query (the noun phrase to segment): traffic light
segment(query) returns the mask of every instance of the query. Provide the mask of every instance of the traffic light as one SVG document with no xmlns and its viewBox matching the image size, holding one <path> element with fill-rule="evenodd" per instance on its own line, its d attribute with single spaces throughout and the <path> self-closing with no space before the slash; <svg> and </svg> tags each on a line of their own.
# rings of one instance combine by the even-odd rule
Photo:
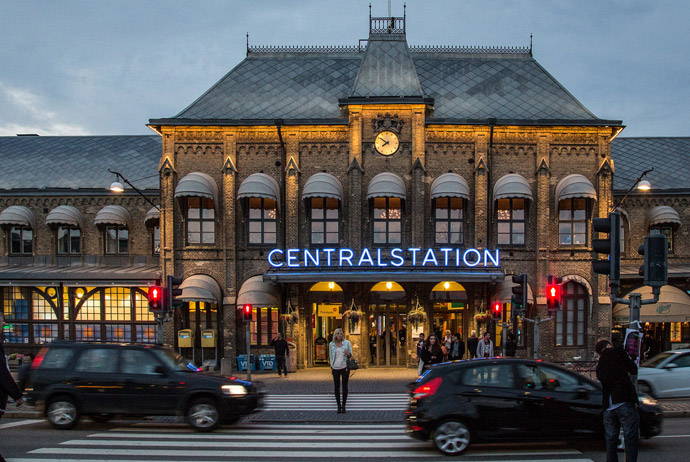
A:
<svg viewBox="0 0 690 462">
<path fill-rule="evenodd" d="M 176 298 L 178 296 L 182 295 L 182 289 L 176 287 L 182 283 L 182 279 L 178 278 L 173 275 L 167 275 L 167 289 L 166 294 L 168 299 L 167 302 L 167 310 L 172 312 L 175 308 L 182 307 L 183 301 Z"/>
<path fill-rule="evenodd" d="M 553 276 L 548 274 L 547 279 L 546 295 L 547 301 L 547 307 L 548 311 L 557 311 L 560 307 L 562 278 Z"/>
<path fill-rule="evenodd" d="M 609 279 L 609 284 L 613 293 L 617 293 L 620 280 L 620 212 L 610 212 L 607 218 L 597 218 L 593 219 L 592 224 L 593 232 L 604 233 L 608 234 L 608 239 L 592 239 L 592 245 L 593 251 L 599 254 L 608 255 L 608 261 L 595 258 L 592 262 L 592 268 L 595 273 L 608 275 Z"/>
<path fill-rule="evenodd" d="M 252 317 L 252 305 L 250 304 L 244 304 L 242 310 L 243 308 L 243 319 L 246 321 L 251 321 Z"/>
<path fill-rule="evenodd" d="M 163 295 L 164 289 L 160 286 L 150 286 L 148 292 L 148 298 L 149 310 L 153 312 L 159 312 L 164 311 L 163 302 Z"/>
<path fill-rule="evenodd" d="M 644 277 L 644 284 L 653 287 L 660 287 L 667 284 L 668 276 L 668 248 L 667 237 L 662 234 L 653 234 L 645 237 L 644 242 L 637 251 L 644 256 L 644 263 L 639 270 L 639 275 Z"/>
<path fill-rule="evenodd" d="M 527 304 L 527 274 L 523 274 L 517 275 L 512 276 L 512 281 L 515 284 L 512 288 L 512 294 L 511 303 L 516 309 L 521 314 L 525 312 Z"/>
<path fill-rule="evenodd" d="M 492 306 L 492 311 L 491 309 L 493 320 L 498 320 L 502 319 L 502 304 L 499 302 L 494 302 Z"/>
</svg>

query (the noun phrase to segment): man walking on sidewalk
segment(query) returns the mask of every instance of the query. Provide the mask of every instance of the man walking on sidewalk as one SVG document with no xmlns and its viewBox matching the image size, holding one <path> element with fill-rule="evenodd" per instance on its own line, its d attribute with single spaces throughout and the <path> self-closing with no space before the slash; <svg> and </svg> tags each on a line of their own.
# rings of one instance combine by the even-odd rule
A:
<svg viewBox="0 0 690 462">
<path fill-rule="evenodd" d="M 281 376 L 281 369 L 283 372 L 285 377 L 287 377 L 288 373 L 286 362 L 289 352 L 287 341 L 283 338 L 281 333 L 278 333 L 271 343 L 274 346 L 278 373 L 279 377 Z"/>
</svg>

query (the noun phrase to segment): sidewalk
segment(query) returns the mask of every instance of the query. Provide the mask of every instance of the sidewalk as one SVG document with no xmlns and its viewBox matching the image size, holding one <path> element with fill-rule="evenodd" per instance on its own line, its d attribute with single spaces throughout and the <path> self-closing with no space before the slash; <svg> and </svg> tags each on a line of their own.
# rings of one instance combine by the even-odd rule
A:
<svg viewBox="0 0 690 462">
<path fill-rule="evenodd" d="M 302 423 L 307 422 L 400 423 L 404 422 L 404 411 L 384 411 L 380 410 L 362 411 L 352 411 L 345 414 L 338 414 L 334 411 L 265 411 L 257 413 L 247 418 L 247 422 L 287 422 Z M 330 368 L 322 368 L 302 369 L 290 374 L 287 378 L 279 378 L 276 372 L 266 372 L 252 371 L 252 380 L 263 383 L 269 395 L 300 394 L 333 394 L 333 385 Z M 387 369 L 369 368 L 356 370 L 350 378 L 349 387 L 350 394 L 363 393 L 407 393 L 409 384 L 417 378 L 416 370 L 403 368 Z M 659 401 L 665 418 L 690 418 L 690 399 L 668 399 Z M 43 418 L 32 407 L 24 406 L 17 408 L 10 402 L 4 418 Z M 236 377 L 246 379 L 246 372 L 236 372 Z"/>
</svg>

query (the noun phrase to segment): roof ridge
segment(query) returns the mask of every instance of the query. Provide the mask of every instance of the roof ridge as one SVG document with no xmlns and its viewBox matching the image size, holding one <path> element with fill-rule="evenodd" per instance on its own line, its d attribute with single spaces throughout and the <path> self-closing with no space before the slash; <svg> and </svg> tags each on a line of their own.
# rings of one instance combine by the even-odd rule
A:
<svg viewBox="0 0 690 462">
<path fill-rule="evenodd" d="M 415 45 L 409 47 L 411 53 L 431 53 L 474 54 L 503 54 L 526 55 L 531 57 L 531 51 L 529 47 L 515 46 L 463 46 L 429 45 Z"/>
<path fill-rule="evenodd" d="M 364 52 L 367 46 L 334 45 L 312 46 L 311 45 L 299 46 L 280 46 L 267 45 L 263 46 L 249 46 L 247 49 L 247 55 L 256 54 L 285 53 L 359 53 Z"/>
</svg>

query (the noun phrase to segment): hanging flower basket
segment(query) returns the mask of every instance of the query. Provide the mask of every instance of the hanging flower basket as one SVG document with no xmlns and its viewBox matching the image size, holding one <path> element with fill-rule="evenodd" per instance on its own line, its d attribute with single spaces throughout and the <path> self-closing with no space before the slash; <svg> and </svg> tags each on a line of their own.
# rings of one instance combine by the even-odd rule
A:
<svg viewBox="0 0 690 462">
<path fill-rule="evenodd" d="M 474 320 L 477 322 L 487 322 L 491 320 L 492 318 L 491 314 L 486 312 L 481 312 L 474 315 Z"/>
<path fill-rule="evenodd" d="M 351 309 L 343 312 L 343 318 L 347 320 L 349 327 L 349 331 L 353 331 L 355 327 L 359 324 L 360 320 L 365 316 L 364 312 L 358 309 Z"/>
<path fill-rule="evenodd" d="M 427 320 L 427 316 L 426 312 L 422 309 L 414 309 L 407 314 L 407 319 L 414 327 L 417 331 L 419 324 L 424 324 Z"/>
<path fill-rule="evenodd" d="M 294 326 L 298 321 L 299 320 L 297 312 L 293 312 L 289 313 L 285 313 L 280 315 L 281 319 L 288 324 L 292 326 Z"/>
</svg>

